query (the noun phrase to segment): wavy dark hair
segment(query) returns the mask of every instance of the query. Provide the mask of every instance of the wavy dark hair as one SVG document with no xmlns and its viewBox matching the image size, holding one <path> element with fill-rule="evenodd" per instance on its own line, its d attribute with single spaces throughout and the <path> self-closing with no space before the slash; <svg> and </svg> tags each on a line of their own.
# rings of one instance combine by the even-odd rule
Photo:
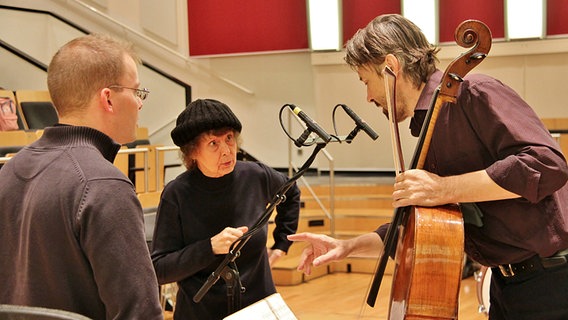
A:
<svg viewBox="0 0 568 320">
<path fill-rule="evenodd" d="M 426 82 L 430 75 L 435 72 L 438 61 L 436 55 L 440 49 L 429 43 L 422 31 L 411 21 L 398 14 L 387 14 L 376 17 L 364 29 L 359 29 L 356 33 L 345 45 L 346 51 L 345 62 L 354 69 L 365 66 L 370 66 L 379 72 L 378 68 L 384 61 L 387 54 L 393 54 L 401 62 L 404 73 L 409 77 L 413 84 L 417 87 Z"/>
</svg>

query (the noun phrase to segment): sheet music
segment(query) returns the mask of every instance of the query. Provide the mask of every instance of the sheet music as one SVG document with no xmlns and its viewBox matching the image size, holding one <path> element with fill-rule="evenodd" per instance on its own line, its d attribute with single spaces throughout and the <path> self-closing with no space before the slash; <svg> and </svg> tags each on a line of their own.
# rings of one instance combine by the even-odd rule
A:
<svg viewBox="0 0 568 320">
<path fill-rule="evenodd" d="M 230 315 L 224 318 L 224 320 L 242 320 L 246 319 L 271 320 L 298 320 L 288 306 L 284 301 L 279 293 L 275 293 L 253 304 Z"/>
</svg>

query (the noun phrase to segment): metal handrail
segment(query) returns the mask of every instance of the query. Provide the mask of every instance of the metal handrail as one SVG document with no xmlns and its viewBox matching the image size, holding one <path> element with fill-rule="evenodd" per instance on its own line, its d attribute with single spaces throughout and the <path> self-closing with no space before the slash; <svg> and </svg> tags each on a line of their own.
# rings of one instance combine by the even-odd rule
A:
<svg viewBox="0 0 568 320">
<path fill-rule="evenodd" d="M 319 197 L 311 187 L 309 183 L 304 176 L 300 177 L 301 181 L 305 184 L 305 186 L 326 216 L 330 221 L 330 233 L 332 237 L 335 237 L 335 190 L 334 167 L 334 159 L 331 155 L 326 149 L 322 149 L 324 156 L 328 159 L 329 165 L 329 210 L 327 210 L 325 206 L 322 202 Z M 294 171 L 298 172 L 298 168 L 294 164 L 292 160 L 292 154 L 293 150 L 292 146 L 292 142 L 290 139 L 288 142 L 288 147 L 289 169 L 288 167 L 289 176 L 292 176 Z M 296 117 L 292 117 L 291 111 L 288 114 L 288 132 L 291 132 L 291 119 L 294 118 L 302 125 L 303 125 Z"/>
<path fill-rule="evenodd" d="M 334 160 L 327 150 L 323 149 L 322 151 L 325 156 L 329 162 L 329 210 L 327 210 L 325 206 L 312 188 L 307 180 L 304 176 L 300 177 L 301 181 L 305 184 L 305 186 L 319 206 L 326 216 L 330 221 L 330 233 L 332 237 L 335 237 L 335 191 L 334 168 Z M 290 168 L 297 172 L 298 168 L 290 161 Z"/>
<path fill-rule="evenodd" d="M 125 31 L 149 42 L 179 59 L 187 64 L 198 68 L 215 78 L 224 82 L 250 95 L 254 95 L 253 91 L 227 78 L 220 75 L 208 68 L 194 61 L 190 58 L 151 38 L 100 11 L 94 7 L 80 0 L 69 0 L 71 1 L 108 21 L 120 27 Z"/>
<path fill-rule="evenodd" d="M 320 207 L 328 219 L 332 218 L 330 213 L 312 188 L 307 180 L 303 175 L 300 179 L 305 185 L 305 186 L 310 193 L 314 198 L 314 199 Z M 298 172 L 300 170 L 299 169 L 295 164 L 291 163 L 290 166 L 294 171 L 294 172 Z"/>
</svg>

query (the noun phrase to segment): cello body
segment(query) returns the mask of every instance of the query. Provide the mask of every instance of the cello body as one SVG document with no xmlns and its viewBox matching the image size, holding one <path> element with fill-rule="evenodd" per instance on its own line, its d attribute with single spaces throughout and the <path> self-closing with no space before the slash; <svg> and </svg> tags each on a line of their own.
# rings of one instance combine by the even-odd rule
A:
<svg viewBox="0 0 568 320">
<path fill-rule="evenodd" d="M 391 301 L 389 313 L 389 320 L 412 319 L 457 319 L 458 313 L 459 291 L 463 267 L 464 253 L 463 221 L 461 213 L 456 205 L 447 205 L 439 207 L 412 207 L 406 222 L 399 227 L 399 241 L 396 254 L 396 265 L 391 293 Z"/>
</svg>

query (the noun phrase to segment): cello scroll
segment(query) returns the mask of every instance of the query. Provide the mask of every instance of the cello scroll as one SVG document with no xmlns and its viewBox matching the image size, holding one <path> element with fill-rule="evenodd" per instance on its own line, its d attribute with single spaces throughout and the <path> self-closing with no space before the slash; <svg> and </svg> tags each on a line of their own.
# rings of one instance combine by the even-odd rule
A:
<svg viewBox="0 0 568 320">
<path fill-rule="evenodd" d="M 438 89 L 434 97 L 435 103 L 429 112 L 430 121 L 424 123 L 422 130 L 426 130 L 424 135 L 419 135 L 425 139 L 417 144 L 420 150 L 416 150 L 419 155 L 416 165 L 412 167 L 422 169 L 426 158 L 434 128 L 431 124 L 436 122 L 440 110 L 445 102 L 454 103 L 456 99 L 460 85 L 465 75 L 483 61 L 487 55 L 491 47 L 492 42 L 490 29 L 482 22 L 477 20 L 466 20 L 459 25 L 455 32 L 455 39 L 457 44 L 467 48 L 472 47 L 467 52 L 463 53 L 449 64 L 445 71 Z"/>
<path fill-rule="evenodd" d="M 487 55 L 491 47 L 492 41 L 490 29 L 483 23 L 477 20 L 466 20 L 459 25 L 454 34 L 455 40 L 458 45 L 465 48 L 473 47 L 468 51 L 462 54 L 449 64 L 445 72 L 440 87 L 440 94 L 448 97 L 450 102 L 454 102 L 458 92 L 459 84 L 463 81 L 463 77 L 471 70 L 477 66 Z"/>
</svg>

